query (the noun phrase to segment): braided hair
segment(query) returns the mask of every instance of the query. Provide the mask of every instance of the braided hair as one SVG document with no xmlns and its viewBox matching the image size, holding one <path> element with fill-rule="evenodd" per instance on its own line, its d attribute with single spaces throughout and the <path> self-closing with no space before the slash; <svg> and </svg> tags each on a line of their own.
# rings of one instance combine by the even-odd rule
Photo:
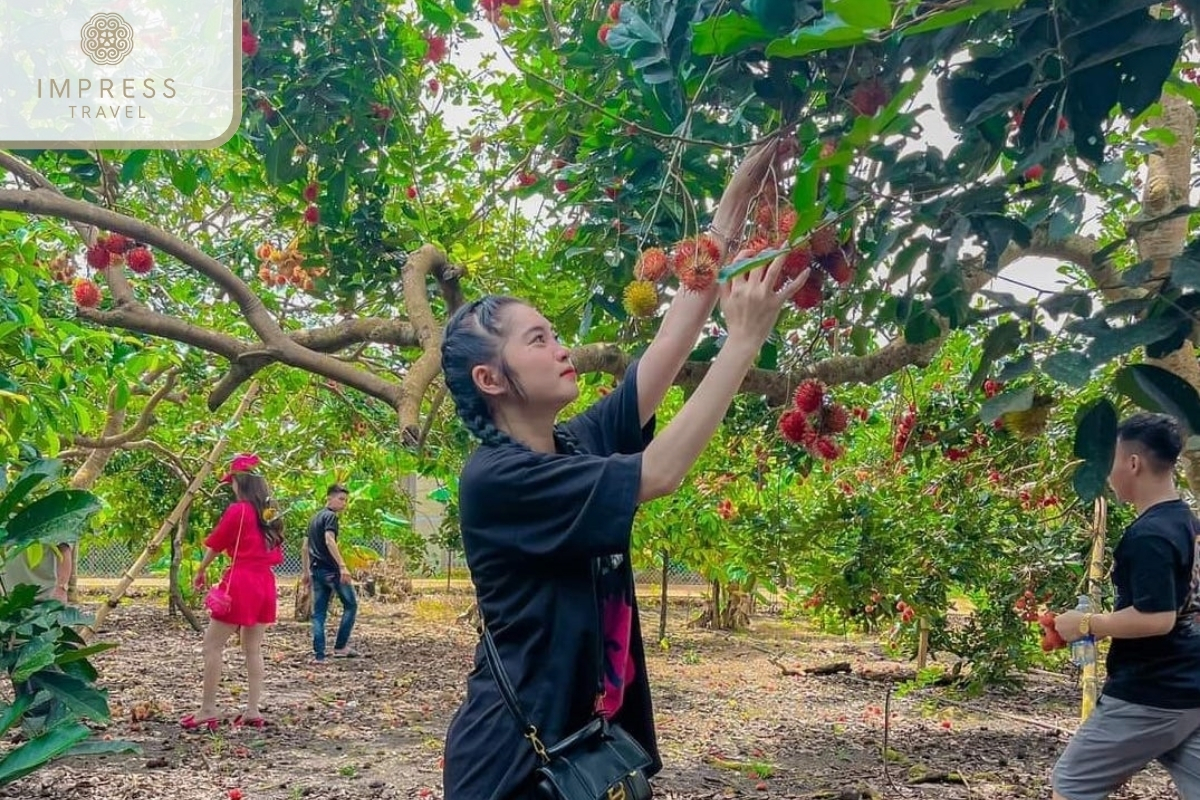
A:
<svg viewBox="0 0 1200 800">
<path fill-rule="evenodd" d="M 447 388 L 455 404 L 457 414 L 468 430 L 486 446 L 521 445 L 495 425 L 491 409 L 473 381 L 472 370 L 482 364 L 494 364 L 518 398 L 524 398 L 524 391 L 501 353 L 506 334 L 504 314 L 507 307 L 525 303 L 514 297 L 503 295 L 488 295 L 459 307 L 446 325 L 441 347 L 441 362 Z M 560 449 L 568 453 L 582 453 L 574 437 L 559 426 L 554 433 Z"/>
</svg>

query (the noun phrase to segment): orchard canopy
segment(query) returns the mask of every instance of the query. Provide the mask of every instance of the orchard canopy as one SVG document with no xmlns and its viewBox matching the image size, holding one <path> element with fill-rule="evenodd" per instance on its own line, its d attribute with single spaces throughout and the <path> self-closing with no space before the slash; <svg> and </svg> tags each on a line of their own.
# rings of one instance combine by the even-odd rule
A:
<svg viewBox="0 0 1200 800">
<path fill-rule="evenodd" d="M 959 418 L 934 438 L 962 453 L 971 429 L 1004 420 L 1032 435 L 1048 417 L 1079 426 L 1066 461 L 1085 502 L 1103 490 L 1118 413 L 1133 407 L 1167 410 L 1200 435 L 1200 250 L 1190 192 L 1198 103 L 1192 21 L 1179 5 L 1142 0 L 244 0 L 242 126 L 226 145 L 211 151 L 0 151 L 0 445 L 89 457 L 85 486 L 116 451 L 141 448 L 184 477 L 175 453 L 212 435 L 251 383 L 262 386 L 255 441 L 284 464 L 358 460 L 379 469 L 417 469 L 465 446 L 439 380 L 438 343 L 446 316 L 467 298 L 502 291 L 531 299 L 553 319 L 592 390 L 617 377 L 651 337 L 669 295 L 787 252 L 789 268 L 815 267 L 744 386 L 760 402 L 754 426 L 808 443 L 797 458 L 838 459 L 846 446 L 797 419 L 794 392 L 808 378 L 836 393 L 840 386 L 884 386 L 890 377 L 935 363 L 954 336 L 977 343 L 958 389 L 971 394 Z M 770 145 L 778 157 L 768 179 L 721 233 L 758 255 L 718 265 L 703 238 L 731 172 L 754 145 Z M 679 377 L 686 393 L 724 342 L 718 318 Z M 922 446 L 895 380 L 897 458 Z M 1015 295 L 1005 271 L 1040 257 L 1048 279 Z M 1187 479 L 1200 487 L 1200 449 L 1188 452 Z M 841 430 L 847 414 L 827 410 L 817 429 Z"/>
</svg>

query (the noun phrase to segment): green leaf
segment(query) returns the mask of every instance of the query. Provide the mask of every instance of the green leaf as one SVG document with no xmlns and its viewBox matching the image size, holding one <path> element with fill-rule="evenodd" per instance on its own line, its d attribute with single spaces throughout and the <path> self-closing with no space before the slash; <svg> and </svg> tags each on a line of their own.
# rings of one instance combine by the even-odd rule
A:
<svg viewBox="0 0 1200 800">
<path fill-rule="evenodd" d="M 12 704 L 0 703 L 0 734 L 6 733 L 18 723 L 33 702 L 33 695 L 25 693 L 15 699 Z"/>
<path fill-rule="evenodd" d="M 101 642 L 98 643 L 68 651 L 58 656 L 55 661 L 55 664 L 60 666 L 91 657 L 92 656 L 115 648 L 119 646 L 116 642 Z"/>
<path fill-rule="evenodd" d="M 1074 457 L 1101 464 L 1107 472 L 1110 467 L 1115 450 L 1118 422 L 1116 409 L 1108 398 L 1101 398 L 1079 411 L 1077 418 L 1077 426 L 1073 448 Z"/>
<path fill-rule="evenodd" d="M 0 785 L 5 785 L 33 772 L 55 758 L 65 753 L 88 737 L 91 731 L 77 721 L 67 721 L 49 729 L 16 747 L 0 763 Z"/>
<path fill-rule="evenodd" d="M 940 11 L 925 17 L 918 22 L 903 28 L 904 35 L 908 37 L 921 33 L 930 32 L 969 21 L 988 11 L 1012 9 L 1021 5 L 1026 0 L 977 0 L 977 2 L 944 11 Z"/>
<path fill-rule="evenodd" d="M 1177 317 L 1160 316 L 1142 320 L 1132 324 L 1098 333 L 1088 348 L 1087 355 L 1095 366 L 1099 366 L 1119 356 L 1129 353 L 1138 347 L 1154 343 L 1173 335 L 1179 324 Z"/>
<path fill-rule="evenodd" d="M 1013 90 L 990 95 L 987 99 L 974 107 L 963 123 L 963 127 L 971 127 L 988 118 L 1008 111 L 1027 97 L 1031 91 L 1028 87 L 1023 86 Z"/>
<path fill-rule="evenodd" d="M 1177 257 L 1172 260 L 1170 275 L 1171 284 L 1181 288 L 1200 289 L 1200 262 L 1184 257 Z"/>
<path fill-rule="evenodd" d="M 1092 50 L 1083 58 L 1072 64 L 1072 72 L 1079 73 L 1091 67 L 1115 61 L 1125 56 L 1159 47 L 1177 46 L 1184 33 L 1185 27 L 1172 20 L 1148 20 L 1146 24 L 1141 25 L 1112 42 L 1106 49 Z"/>
<path fill-rule="evenodd" d="M 1034 396 L 1034 387 L 1028 386 L 1006 391 L 986 400 L 981 406 L 980 415 L 982 421 L 986 424 L 990 424 L 1007 413 L 1025 411 L 1032 407 Z"/>
<path fill-rule="evenodd" d="M 62 462 L 55 459 L 38 459 L 25 468 L 4 497 L 0 499 L 0 527 L 13 512 L 18 504 L 35 488 L 46 480 L 56 479 L 61 472 Z"/>
<path fill-rule="evenodd" d="M 864 43 L 869 40 L 862 28 L 849 25 L 836 14 L 827 14 L 812 25 L 799 28 L 789 36 L 774 40 L 766 47 L 766 56 L 773 58 L 793 58 L 824 50 L 833 50 Z"/>
<path fill-rule="evenodd" d="M 272 142 L 265 156 L 265 163 L 268 182 L 275 185 L 291 183 L 304 175 L 307 168 L 305 164 L 294 162 L 293 157 L 296 141 L 290 134 L 286 134 Z"/>
<path fill-rule="evenodd" d="M 34 606 L 37 602 L 38 587 L 23 583 L 15 587 L 9 586 L 7 595 L 0 595 L 0 619 L 9 619 Z"/>
<path fill-rule="evenodd" d="M 1045 374 L 1057 381 L 1076 388 L 1084 388 L 1091 377 L 1092 365 L 1084 354 L 1072 351 L 1062 351 L 1051 355 L 1042 362 L 1042 369 Z"/>
<path fill-rule="evenodd" d="M 23 644 L 18 651 L 16 664 L 12 668 L 12 680 L 19 683 L 29 680 L 34 674 L 52 665 L 55 660 L 55 640 L 43 634 L 33 638 Z"/>
<path fill-rule="evenodd" d="M 1104 490 L 1114 457 L 1118 424 L 1117 411 L 1108 398 L 1101 398 L 1079 413 L 1074 441 L 1074 456 L 1084 461 L 1073 476 L 1073 485 L 1081 500 L 1086 503 L 1094 501 Z"/>
<path fill-rule="evenodd" d="M 1007 383 L 1017 379 L 1026 375 L 1033 371 L 1034 365 L 1034 358 L 1032 354 L 1027 353 L 1016 360 L 1005 365 L 997 377 L 999 381 Z"/>
<path fill-rule="evenodd" d="M 187 196 L 193 195 L 198 187 L 198 177 L 195 169 L 190 163 L 182 162 L 177 162 L 171 166 L 171 182 L 181 193 Z"/>
<path fill-rule="evenodd" d="M 41 498 L 23 509 L 10 520 L 0 545 L 18 550 L 35 541 L 51 544 L 71 543 L 77 540 L 89 517 L 101 508 L 98 499 L 90 492 L 78 490 L 61 490 Z"/>
<path fill-rule="evenodd" d="M 429 22 L 435 27 L 441 29 L 447 29 L 453 26 L 454 20 L 452 16 L 442 7 L 440 3 L 433 0 L 420 0 L 419 7 L 422 17 Z"/>
<path fill-rule="evenodd" d="M 778 343 L 770 338 L 765 341 L 760 349 L 757 365 L 759 369 L 772 370 L 778 369 L 779 352 Z"/>
<path fill-rule="evenodd" d="M 850 339 L 855 355 L 861 357 L 870 352 L 871 348 L 875 341 L 875 334 L 872 328 L 862 325 L 855 325 L 852 330 Z"/>
<path fill-rule="evenodd" d="M 79 678 L 62 672 L 47 671 L 36 674 L 29 680 L 35 688 L 48 690 L 79 717 L 99 722 L 108 721 L 110 714 L 105 691 L 98 689 Z"/>
<path fill-rule="evenodd" d="M 921 344 L 935 339 L 942 334 L 941 328 L 932 314 L 926 308 L 921 308 L 906 322 L 904 332 L 905 340 L 911 344 Z"/>
<path fill-rule="evenodd" d="M 725 56 L 748 48 L 752 45 L 769 40 L 772 36 L 756 18 L 731 12 L 720 16 L 712 17 L 694 26 L 692 42 L 693 52 L 699 55 Z"/>
<path fill-rule="evenodd" d="M 930 243 L 927 237 L 921 236 L 906 246 L 893 258 L 887 281 L 893 283 L 911 273 L 919 257 L 928 252 Z"/>
<path fill-rule="evenodd" d="M 1063 292 L 1052 296 L 1042 303 L 1042 308 L 1049 314 L 1056 319 L 1064 313 L 1068 313 L 1080 317 L 1088 317 L 1092 312 L 1092 299 L 1090 295 L 1084 292 Z"/>
<path fill-rule="evenodd" d="M 126 159 L 122 166 L 120 177 L 121 182 L 126 183 L 130 183 L 138 181 L 141 177 L 146 162 L 149 156 L 154 151 L 148 150 L 135 150 Z"/>
<path fill-rule="evenodd" d="M 1200 396 L 1192 386 L 1181 378 L 1162 368 L 1145 364 L 1126 366 L 1117 375 L 1114 382 L 1117 389 L 1141 408 L 1154 412 L 1168 414 L 1176 418 L 1187 428 L 1189 435 L 1200 433 Z"/>
<path fill-rule="evenodd" d="M 892 23 L 892 9 L 890 0 L 825 0 L 824 7 L 827 13 L 833 13 L 838 15 L 850 25 L 863 29 L 882 29 L 890 27 Z"/>
<path fill-rule="evenodd" d="M 778 256 L 790 251 L 786 249 L 768 249 L 749 257 L 731 262 L 720 269 L 718 273 L 718 281 L 723 282 L 765 264 L 769 263 Z"/>
<path fill-rule="evenodd" d="M 1168 355 L 1180 349 L 1188 341 L 1194 326 L 1192 316 L 1172 310 L 1167 313 L 1166 319 L 1175 320 L 1176 326 L 1172 333 L 1157 341 L 1146 345 L 1145 350 L 1147 357 L 1154 359 L 1164 358 Z"/>
<path fill-rule="evenodd" d="M 88 757 L 100 755 L 123 754 L 139 754 L 143 752 L 142 747 L 133 742 L 113 740 L 107 741 L 93 738 L 82 742 L 61 755 L 59 758 Z"/>
<path fill-rule="evenodd" d="M 988 332 L 983 344 L 980 363 L 970 380 L 968 386 L 969 392 L 978 389 L 984 381 L 992 364 L 998 359 L 1011 353 L 1015 350 L 1022 340 L 1021 324 L 1010 320 L 999 325 Z"/>
<path fill-rule="evenodd" d="M 1082 502 L 1087 503 L 1092 502 L 1102 494 L 1107 484 L 1110 470 L 1103 470 L 1093 463 L 1084 462 L 1077 467 L 1072 478 L 1072 487 Z"/>
<path fill-rule="evenodd" d="M 1128 286 L 1136 288 L 1140 287 L 1149 279 L 1155 263 L 1149 259 L 1136 264 L 1121 272 L 1121 277 L 1124 283 Z"/>
</svg>

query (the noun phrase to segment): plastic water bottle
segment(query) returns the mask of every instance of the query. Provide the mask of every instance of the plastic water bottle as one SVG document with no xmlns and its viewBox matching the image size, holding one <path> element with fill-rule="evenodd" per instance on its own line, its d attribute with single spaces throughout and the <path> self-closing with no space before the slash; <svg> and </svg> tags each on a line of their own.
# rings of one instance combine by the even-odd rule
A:
<svg viewBox="0 0 1200 800">
<path fill-rule="evenodd" d="M 1095 663 L 1096 655 L 1095 636 L 1089 635 L 1070 643 L 1071 655 L 1071 661 L 1081 668 Z M 1085 614 L 1095 612 L 1089 595 L 1078 595 L 1078 603 L 1075 610 Z"/>
</svg>

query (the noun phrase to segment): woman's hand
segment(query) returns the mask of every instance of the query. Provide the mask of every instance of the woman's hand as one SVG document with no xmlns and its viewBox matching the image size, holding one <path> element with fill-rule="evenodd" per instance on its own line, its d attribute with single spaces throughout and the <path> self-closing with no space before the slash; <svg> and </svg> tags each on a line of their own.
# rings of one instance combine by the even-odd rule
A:
<svg viewBox="0 0 1200 800">
<path fill-rule="evenodd" d="M 205 571 L 198 571 L 193 581 L 193 588 L 199 591 L 203 591 L 207 586 L 207 577 Z"/>
<path fill-rule="evenodd" d="M 643 455 L 639 500 L 643 502 L 674 492 L 712 437 L 776 321 L 783 306 L 807 280 L 808 270 L 776 289 L 783 267 L 784 257 L 778 257 L 768 266 L 762 266 L 735 277 L 721 285 L 720 298 L 729 336 L 695 391 L 664 431 L 649 444 Z M 744 250 L 739 256 L 744 257 L 750 254 Z"/>
<path fill-rule="evenodd" d="M 787 254 L 776 257 L 771 263 L 747 271 L 728 280 L 721 286 L 720 303 L 731 341 L 736 339 L 750 343 L 757 347 L 769 336 L 774 327 L 783 306 L 807 281 L 811 270 L 806 270 L 776 290 Z M 737 259 L 751 257 L 752 251 L 743 251 L 738 254 Z"/>
</svg>

